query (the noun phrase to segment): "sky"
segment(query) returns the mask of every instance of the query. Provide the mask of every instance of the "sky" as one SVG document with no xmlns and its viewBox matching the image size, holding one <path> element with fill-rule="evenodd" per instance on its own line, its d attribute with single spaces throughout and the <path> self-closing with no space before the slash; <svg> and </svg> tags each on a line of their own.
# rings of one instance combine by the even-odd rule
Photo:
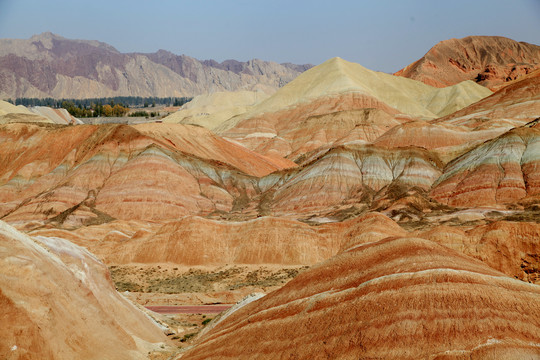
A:
<svg viewBox="0 0 540 360">
<path fill-rule="evenodd" d="M 433 0 L 308 0 L 226 0 L 91 0 L 0 0 L 0 38 L 28 38 L 35 34 L 49 31 L 68 38 L 104 41 L 122 52 L 154 52 L 160 49 L 191 56 L 201 60 L 212 59 L 219 61 L 230 59 L 244 61 L 255 58 L 268 61 L 319 64 L 330 58 L 338 56 L 377 71 L 395 72 L 421 57 L 439 41 L 471 35 L 496 35 L 540 45 L 540 0 L 455 0 L 451 1 Z"/>
</svg>

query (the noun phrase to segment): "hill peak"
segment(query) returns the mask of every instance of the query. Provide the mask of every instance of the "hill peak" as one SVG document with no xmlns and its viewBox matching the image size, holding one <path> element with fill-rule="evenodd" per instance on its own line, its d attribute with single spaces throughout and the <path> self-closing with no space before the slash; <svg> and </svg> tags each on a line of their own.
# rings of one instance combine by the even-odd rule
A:
<svg viewBox="0 0 540 360">
<path fill-rule="evenodd" d="M 427 84 L 438 87 L 446 87 L 467 80 L 472 80 L 493 90 L 499 87 L 506 82 L 514 80 L 535 70 L 540 68 L 540 46 L 515 41 L 511 39 L 499 36 L 470 36 L 460 39 L 452 39 L 441 41 L 434 46 L 420 59 L 394 74 L 421 81 Z"/>
</svg>

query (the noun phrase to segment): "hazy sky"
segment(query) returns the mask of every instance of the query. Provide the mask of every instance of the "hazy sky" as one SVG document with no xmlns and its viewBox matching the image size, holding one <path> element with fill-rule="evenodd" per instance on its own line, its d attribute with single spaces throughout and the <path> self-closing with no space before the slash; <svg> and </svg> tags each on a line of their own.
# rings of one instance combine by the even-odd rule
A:
<svg viewBox="0 0 540 360">
<path fill-rule="evenodd" d="M 394 72 L 419 58 L 439 41 L 451 38 L 460 38 L 469 35 L 497 35 L 540 45 L 540 0 L 393 0 L 350 1 L 340 0 L 270 0 L 266 1 L 172 0 L 94 0 L 90 1 L 72 0 L 0 0 L 0 38 L 28 38 L 34 34 L 49 31 L 70 38 L 98 40 L 109 43 L 122 52 L 152 52 L 163 49 L 201 59 L 214 59 L 220 61 L 227 59 L 247 60 L 254 58 L 283 62 L 319 64 L 329 58 L 339 56 L 347 60 L 357 62 L 373 70 Z"/>
</svg>

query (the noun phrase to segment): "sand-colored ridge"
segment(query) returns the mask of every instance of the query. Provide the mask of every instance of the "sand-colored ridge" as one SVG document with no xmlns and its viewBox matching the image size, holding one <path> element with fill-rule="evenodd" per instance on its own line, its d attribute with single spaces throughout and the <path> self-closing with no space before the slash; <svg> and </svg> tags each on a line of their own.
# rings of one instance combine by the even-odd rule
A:
<svg viewBox="0 0 540 360">
<path fill-rule="evenodd" d="M 70 125 L 77 124 L 82 124 L 82 121 L 72 116 L 64 109 L 55 109 L 48 107 L 41 106 L 33 107 L 29 109 L 21 105 L 16 106 L 8 102 L 0 100 L 0 124 L 19 123 L 46 123 Z"/>
<path fill-rule="evenodd" d="M 81 120 L 76 118 L 69 114 L 67 110 L 62 108 L 60 109 L 54 109 L 49 107 L 43 106 L 37 106 L 29 108 L 29 110 L 34 113 L 45 117 L 51 120 L 56 124 L 65 124 L 72 125 L 77 124 L 79 125 L 84 123 Z"/>
<path fill-rule="evenodd" d="M 3 116 L 11 113 L 20 114 L 29 114 L 29 115 L 33 114 L 32 112 L 23 106 L 17 106 L 5 101 L 1 100 L 0 101 L 0 116 Z"/>
<path fill-rule="evenodd" d="M 509 278 L 477 261 L 429 241 L 412 238 L 389 238 L 346 251 L 302 273 L 282 288 L 234 312 L 204 336 L 199 344 L 185 354 L 181 359 L 255 358 L 266 359 L 291 357 L 300 359 L 317 358 L 322 354 L 329 358 L 370 358 L 403 359 L 434 358 L 461 359 L 465 356 L 480 359 L 507 357 L 514 358 L 533 358 L 540 353 L 539 343 L 540 287 Z"/>
<path fill-rule="evenodd" d="M 197 96 L 183 106 L 179 110 L 163 119 L 164 123 L 177 123 L 197 125 L 202 126 L 208 129 L 214 129 L 229 119 L 244 113 L 257 104 L 269 96 L 269 95 L 261 91 L 245 91 L 225 92 L 216 92 Z"/>
</svg>

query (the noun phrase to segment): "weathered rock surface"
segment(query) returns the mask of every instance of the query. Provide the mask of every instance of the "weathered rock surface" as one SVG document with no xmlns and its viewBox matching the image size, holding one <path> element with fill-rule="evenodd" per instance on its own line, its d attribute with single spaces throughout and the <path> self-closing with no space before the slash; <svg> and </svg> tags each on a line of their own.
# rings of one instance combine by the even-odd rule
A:
<svg viewBox="0 0 540 360">
<path fill-rule="evenodd" d="M 153 54 L 121 53 L 111 46 L 97 41 L 73 40 L 49 33 L 44 33 L 24 40 L 18 39 L 0 39 L 0 98 L 32 97 L 75 98 L 88 98 L 122 96 L 157 96 L 161 97 L 180 96 L 190 96 L 219 91 L 252 90 L 262 89 L 268 91 L 274 90 L 290 81 L 311 65 L 280 64 L 258 60 L 251 60 L 247 62 L 227 61 L 220 64 L 212 60 L 200 61 L 185 55 L 180 56 L 161 50 Z"/>
<path fill-rule="evenodd" d="M 425 150 L 418 148 L 387 149 L 369 145 L 347 145 L 333 148 L 315 157 L 300 167 L 286 171 L 271 174 L 259 180 L 259 186 L 264 193 L 259 207 L 268 209 L 275 215 L 314 213 L 341 206 L 351 206 L 355 204 L 370 204 L 376 195 L 383 193 L 392 185 L 410 188 L 414 187 L 428 191 L 435 180 L 440 176 L 442 165 L 439 159 Z"/>
<path fill-rule="evenodd" d="M 419 233 L 418 236 L 428 239 L 452 248 L 464 254 L 481 260 L 489 266 L 510 276 L 528 282 L 540 284 L 540 258 L 538 252 L 540 245 L 540 225 L 536 223 L 525 222 L 497 221 L 490 224 L 477 226 L 466 231 L 456 227 L 441 226 Z"/>
<path fill-rule="evenodd" d="M 284 159 L 279 162 L 263 157 L 238 145 L 222 139 L 203 128 L 173 124 L 145 124 L 137 126 L 118 125 L 90 126 L 45 126 L 21 124 L 3 125 L 0 131 L 0 150 L 1 158 L 0 215 L 6 222 L 23 223 L 33 220 L 44 221 L 73 226 L 110 221 L 114 218 L 127 220 L 138 219 L 174 219 L 183 215 L 232 210 L 236 199 L 255 192 L 256 177 L 294 164 Z"/>
<path fill-rule="evenodd" d="M 162 330 L 134 305 L 117 293 L 111 281 L 107 268 L 85 249 L 60 238 L 45 238 L 33 239 L 19 232 L 0 220 L 0 317 L 2 321 L 0 328 L 0 354 L 7 359 L 145 359 L 148 352 L 167 342 Z"/>
<path fill-rule="evenodd" d="M 512 40 L 507 38 L 495 36 L 471 36 L 460 39 L 453 39 L 441 41 L 426 53 L 423 57 L 394 74 L 420 81 L 432 86 L 444 87 L 456 84 L 466 80 L 473 80 L 482 85 L 494 90 L 502 86 L 506 82 L 514 80 L 535 70 L 540 67 L 540 46 Z"/>
<path fill-rule="evenodd" d="M 58 237 L 63 238 L 89 249 L 107 264 L 119 264 L 140 263 L 155 264 L 170 263 L 186 266 L 256 265 L 266 264 L 285 265 L 313 265 L 337 254 L 339 250 L 367 242 L 376 241 L 389 236 L 402 236 L 407 233 L 396 223 L 384 215 L 377 213 L 370 213 L 342 222 L 313 226 L 291 219 L 271 217 L 263 217 L 248 221 L 238 222 L 213 220 L 190 216 L 163 225 L 138 221 L 115 221 L 105 224 L 77 228 L 72 230 L 47 228 L 31 231 L 31 236 Z"/>
<path fill-rule="evenodd" d="M 106 262 L 111 263 L 162 263 L 167 262 L 185 265 L 264 264 L 301 265 L 311 265 L 324 260 L 334 255 L 341 246 L 337 237 L 326 237 L 320 234 L 318 229 L 294 220 L 266 217 L 243 222 L 233 222 L 209 220 L 197 217 L 188 217 L 166 224 L 155 233 L 125 242 L 106 255 Z"/>
<path fill-rule="evenodd" d="M 279 290 L 245 306 L 231 314 L 203 337 L 198 345 L 186 353 L 181 359 L 263 359 L 286 358 L 311 359 L 323 356 L 329 358 L 442 359 L 536 358 L 540 353 L 540 287 L 509 278 L 478 261 L 426 240 L 411 238 L 390 239 L 357 247 L 342 253 L 304 272 Z"/>
<path fill-rule="evenodd" d="M 475 148 L 449 163 L 441 176 L 433 185 L 431 196 L 438 201 L 452 206 L 467 207 L 514 203 L 528 196 L 537 196 L 540 191 L 538 159 L 540 152 L 540 129 L 535 121 L 523 127 L 514 129 Z"/>
</svg>

